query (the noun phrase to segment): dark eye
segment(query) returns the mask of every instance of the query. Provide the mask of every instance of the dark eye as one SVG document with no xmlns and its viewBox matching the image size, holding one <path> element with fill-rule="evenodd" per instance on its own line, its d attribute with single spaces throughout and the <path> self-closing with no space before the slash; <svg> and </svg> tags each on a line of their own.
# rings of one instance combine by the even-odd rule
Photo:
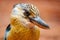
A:
<svg viewBox="0 0 60 40">
<path fill-rule="evenodd" d="M 28 17 L 30 15 L 29 11 L 28 11 L 24 9 L 25 13 L 24 11 L 24 15 Z"/>
</svg>

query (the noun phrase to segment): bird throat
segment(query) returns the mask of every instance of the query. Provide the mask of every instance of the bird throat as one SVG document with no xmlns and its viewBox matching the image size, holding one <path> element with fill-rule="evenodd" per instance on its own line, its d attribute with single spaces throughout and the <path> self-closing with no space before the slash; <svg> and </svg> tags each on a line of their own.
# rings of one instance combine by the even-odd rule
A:
<svg viewBox="0 0 60 40">
<path fill-rule="evenodd" d="M 26 27 L 20 22 L 21 21 L 17 19 L 19 18 L 11 18 L 11 28 L 13 31 L 14 29 L 16 33 L 17 31 L 17 33 L 21 31 L 26 29 Z"/>
</svg>

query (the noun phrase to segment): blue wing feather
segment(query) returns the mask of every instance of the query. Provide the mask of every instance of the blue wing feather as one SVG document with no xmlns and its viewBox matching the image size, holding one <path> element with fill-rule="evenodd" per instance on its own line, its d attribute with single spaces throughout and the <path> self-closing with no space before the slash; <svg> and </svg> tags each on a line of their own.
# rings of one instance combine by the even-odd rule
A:
<svg viewBox="0 0 60 40">
<path fill-rule="evenodd" d="M 10 24 L 9 24 L 6 29 L 4 40 L 8 40 L 6 39 L 7 37 L 7 35 L 10 30 L 11 29 Z"/>
</svg>

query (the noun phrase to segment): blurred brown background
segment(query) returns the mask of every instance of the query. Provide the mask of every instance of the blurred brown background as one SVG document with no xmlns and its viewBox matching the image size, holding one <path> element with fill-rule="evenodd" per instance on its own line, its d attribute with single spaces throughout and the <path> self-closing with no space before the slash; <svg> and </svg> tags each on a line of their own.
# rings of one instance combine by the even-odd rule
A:
<svg viewBox="0 0 60 40">
<path fill-rule="evenodd" d="M 48 30 L 40 29 L 41 33 L 40 38 L 40 40 L 60 40 L 60 1 L 58 0 L 0 0 L 0 40 L 3 40 L 4 35 L 5 31 L 6 28 L 9 23 L 11 10 L 14 4 L 21 3 L 31 3 L 35 5 L 36 7 L 37 5 L 38 10 L 39 8 L 41 18 L 47 22 L 50 27 L 50 30 Z"/>
</svg>

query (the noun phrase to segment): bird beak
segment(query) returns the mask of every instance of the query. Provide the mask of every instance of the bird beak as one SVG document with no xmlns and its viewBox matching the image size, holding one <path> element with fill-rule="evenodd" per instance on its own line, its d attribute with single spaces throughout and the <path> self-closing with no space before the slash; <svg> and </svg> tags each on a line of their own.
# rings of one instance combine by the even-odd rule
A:
<svg viewBox="0 0 60 40">
<path fill-rule="evenodd" d="M 31 22 L 41 28 L 45 29 L 49 29 L 49 27 L 41 18 L 37 16 L 36 18 L 30 18 Z"/>
</svg>

